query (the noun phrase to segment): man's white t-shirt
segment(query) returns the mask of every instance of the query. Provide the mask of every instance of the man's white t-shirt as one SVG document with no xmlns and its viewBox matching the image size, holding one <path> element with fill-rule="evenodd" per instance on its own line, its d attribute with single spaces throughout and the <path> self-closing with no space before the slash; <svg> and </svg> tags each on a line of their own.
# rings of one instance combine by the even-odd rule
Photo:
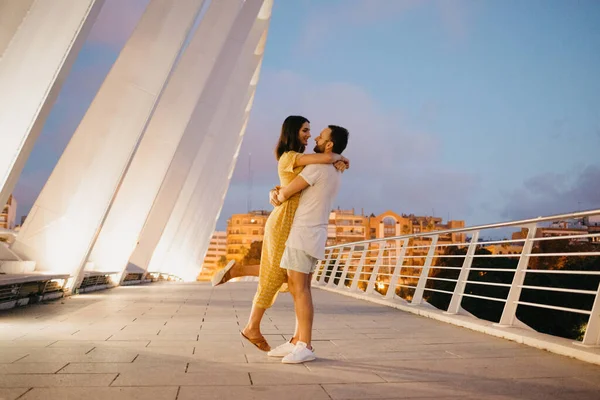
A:
<svg viewBox="0 0 600 400">
<path fill-rule="evenodd" d="M 305 167 L 300 175 L 310 186 L 302 192 L 299 204 L 286 245 L 291 248 L 299 249 L 318 259 L 323 259 L 327 238 L 329 215 L 334 200 L 338 193 L 341 181 L 341 174 L 332 164 L 313 164 Z"/>
</svg>

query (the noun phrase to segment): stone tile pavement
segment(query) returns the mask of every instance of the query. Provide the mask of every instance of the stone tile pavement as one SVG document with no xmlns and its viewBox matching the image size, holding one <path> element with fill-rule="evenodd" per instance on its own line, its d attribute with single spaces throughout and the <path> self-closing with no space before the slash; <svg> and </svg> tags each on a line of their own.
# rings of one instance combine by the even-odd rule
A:
<svg viewBox="0 0 600 400">
<path fill-rule="evenodd" d="M 318 360 L 304 365 L 283 365 L 241 340 L 239 333 L 249 314 L 255 283 L 236 283 L 214 289 L 205 283 L 177 284 L 165 283 L 112 289 L 0 313 L 0 399 L 151 399 L 155 400 L 222 399 L 439 399 L 600 399 L 600 367 L 378 305 L 315 289 L 315 346 Z M 285 293 L 267 314 L 262 331 L 274 347 L 292 335 L 294 325 L 291 297 Z"/>
</svg>

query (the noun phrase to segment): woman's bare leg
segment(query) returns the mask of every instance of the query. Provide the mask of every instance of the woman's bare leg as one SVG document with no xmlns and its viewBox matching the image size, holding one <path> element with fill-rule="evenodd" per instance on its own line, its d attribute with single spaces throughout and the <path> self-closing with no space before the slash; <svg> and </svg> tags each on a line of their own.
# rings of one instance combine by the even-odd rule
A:
<svg viewBox="0 0 600 400">
<path fill-rule="evenodd" d="M 243 334 L 249 338 L 252 339 L 260 338 L 262 335 L 260 329 L 260 325 L 263 317 L 267 309 L 256 306 L 254 303 L 247 324 L 242 331 Z"/>
<path fill-rule="evenodd" d="M 243 265 L 236 263 L 234 267 L 230 270 L 231 278 L 243 277 L 250 276 L 259 277 L 260 266 L 259 264 L 255 265 Z"/>
<path fill-rule="evenodd" d="M 259 277 L 260 265 L 243 265 L 236 263 L 225 275 L 223 278 L 222 283 L 225 283 L 234 278 L 250 276 Z"/>
</svg>

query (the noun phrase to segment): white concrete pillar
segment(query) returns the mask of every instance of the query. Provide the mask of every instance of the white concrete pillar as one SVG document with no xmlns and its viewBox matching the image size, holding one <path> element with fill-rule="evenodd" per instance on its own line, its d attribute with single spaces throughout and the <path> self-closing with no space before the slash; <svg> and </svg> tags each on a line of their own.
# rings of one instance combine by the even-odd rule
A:
<svg viewBox="0 0 600 400">
<path fill-rule="evenodd" d="M 31 211 L 13 246 L 13 250 L 27 259 L 37 261 L 36 270 L 68 273 L 76 277 L 80 276 L 92 244 L 142 133 L 144 130 L 180 50 L 201 8 L 203 0 L 152 0 L 102 85 Z"/>
<path fill-rule="evenodd" d="M 235 23 L 236 29 L 228 38 L 223 51 L 220 55 L 217 63 L 220 67 L 216 69 L 209 79 L 210 84 L 206 88 L 196 108 L 173 159 L 161 188 L 146 222 L 137 246 L 130 259 L 131 264 L 147 270 L 151 258 L 180 197 L 189 199 L 193 191 L 194 184 L 185 185 L 186 180 L 192 183 L 196 182 L 200 171 L 197 165 L 202 161 L 196 157 L 208 132 L 214 131 L 215 127 L 212 122 L 216 113 L 221 105 L 224 89 L 231 75 L 258 14 L 260 19 L 264 8 L 268 6 L 270 11 L 271 1 L 253 0 L 247 0 Z M 181 213 L 177 218 L 181 219 Z"/>
<path fill-rule="evenodd" d="M 250 87 L 263 54 L 256 55 L 256 50 L 261 38 L 266 39 L 267 20 L 256 20 L 237 65 L 233 80 L 227 85 L 224 102 L 218 109 L 215 115 L 214 124 L 205 139 L 197 156 L 193 170 L 198 172 L 189 176 L 161 238 L 150 263 L 149 271 L 173 271 L 178 269 L 182 277 L 195 279 L 196 275 L 179 269 L 187 263 L 186 257 L 193 259 L 197 244 L 196 239 L 202 230 L 210 230 L 214 223 L 214 217 L 220 206 L 221 188 L 228 179 L 230 167 L 237 145 L 242 126 L 247 118 L 246 111 L 254 92 L 254 86 Z M 210 237 L 211 232 L 206 232 L 206 237 Z M 190 196 L 182 195 L 191 192 Z"/>
<path fill-rule="evenodd" d="M 175 235 L 168 244 L 168 248 L 157 268 L 160 271 L 172 273 L 186 280 L 195 280 L 200 270 L 201 264 L 197 262 L 201 254 L 206 252 L 220 212 L 231 177 L 231 172 L 237 160 L 237 151 L 246 128 L 248 114 L 244 113 L 246 118 L 243 122 L 237 117 L 237 129 L 226 129 L 222 132 L 231 133 L 228 137 L 222 134 L 213 150 L 222 154 L 224 162 L 215 169 L 203 168 L 207 172 L 199 179 L 197 188 Z M 161 241 L 169 238 L 162 236 Z M 210 171 L 218 171 L 218 173 L 210 173 Z"/>
<path fill-rule="evenodd" d="M 99 12 L 104 0 L 60 0 L 46 1 L 16 0 L 1 0 L 0 5 L 0 137 L 0 204 L 5 204 L 12 192 L 65 79 Z"/>
<path fill-rule="evenodd" d="M 91 252 L 88 267 L 96 271 L 113 272 L 123 271 L 136 245 L 137 241 L 175 153 L 198 101 L 207 85 L 208 79 L 216 64 L 216 61 L 233 26 L 242 4 L 242 0 L 218 0 L 211 3 L 174 70 L 134 156 Z"/>
<path fill-rule="evenodd" d="M 242 125 L 241 129 L 238 129 L 239 133 L 235 139 L 235 146 L 230 146 L 228 150 L 235 151 L 235 155 L 230 152 L 226 153 L 230 158 L 229 168 L 223 168 L 229 174 L 223 180 L 223 176 L 213 176 L 211 182 L 207 182 L 203 200 L 203 213 L 196 219 L 193 230 L 186 237 L 183 243 L 173 243 L 175 245 L 167 255 L 167 262 L 163 264 L 161 269 L 165 271 L 171 271 L 187 280 L 191 280 L 195 279 L 201 270 L 202 261 L 209 245 L 210 239 L 206 242 L 206 235 L 211 236 L 214 231 L 231 178 L 237 159 L 238 150 L 245 132 L 248 120 L 248 113 L 246 113 L 246 118 Z M 230 145 L 232 141 L 227 144 Z"/>
<path fill-rule="evenodd" d="M 193 221 L 193 227 L 185 231 L 178 232 L 159 270 L 167 272 L 173 271 L 177 274 L 188 279 L 194 279 L 200 271 L 203 258 L 209 245 L 211 236 L 215 229 L 236 164 L 252 107 L 256 88 L 260 73 L 260 64 L 266 40 L 266 29 L 255 52 L 255 60 L 259 63 L 250 82 L 246 105 L 244 110 L 241 128 L 233 129 L 239 135 L 223 137 L 224 142 L 218 141 L 218 149 L 212 150 L 223 156 L 223 160 L 229 159 L 229 165 L 214 170 L 220 173 L 212 173 L 213 169 L 204 169 L 205 174 L 200 178 L 195 195 L 201 194 L 201 197 L 192 199 L 191 204 L 183 221 Z M 194 204 L 202 204 L 203 208 L 193 207 Z M 225 128 L 222 132 L 228 132 L 230 128 Z M 190 214 L 190 211 L 195 211 L 195 215 Z"/>
</svg>

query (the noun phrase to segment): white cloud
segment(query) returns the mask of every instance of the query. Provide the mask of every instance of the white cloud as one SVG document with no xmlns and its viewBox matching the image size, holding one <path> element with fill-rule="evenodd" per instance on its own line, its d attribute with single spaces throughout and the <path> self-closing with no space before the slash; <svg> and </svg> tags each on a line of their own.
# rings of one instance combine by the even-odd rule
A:
<svg viewBox="0 0 600 400">
<path fill-rule="evenodd" d="M 564 173 L 547 173 L 534 176 L 524 181 L 522 186 L 510 192 L 505 195 L 505 204 L 502 210 L 502 216 L 514 220 L 559 214 L 591 209 L 600 209 L 600 168 L 600 164 L 591 164 L 577 170 Z"/>
</svg>

